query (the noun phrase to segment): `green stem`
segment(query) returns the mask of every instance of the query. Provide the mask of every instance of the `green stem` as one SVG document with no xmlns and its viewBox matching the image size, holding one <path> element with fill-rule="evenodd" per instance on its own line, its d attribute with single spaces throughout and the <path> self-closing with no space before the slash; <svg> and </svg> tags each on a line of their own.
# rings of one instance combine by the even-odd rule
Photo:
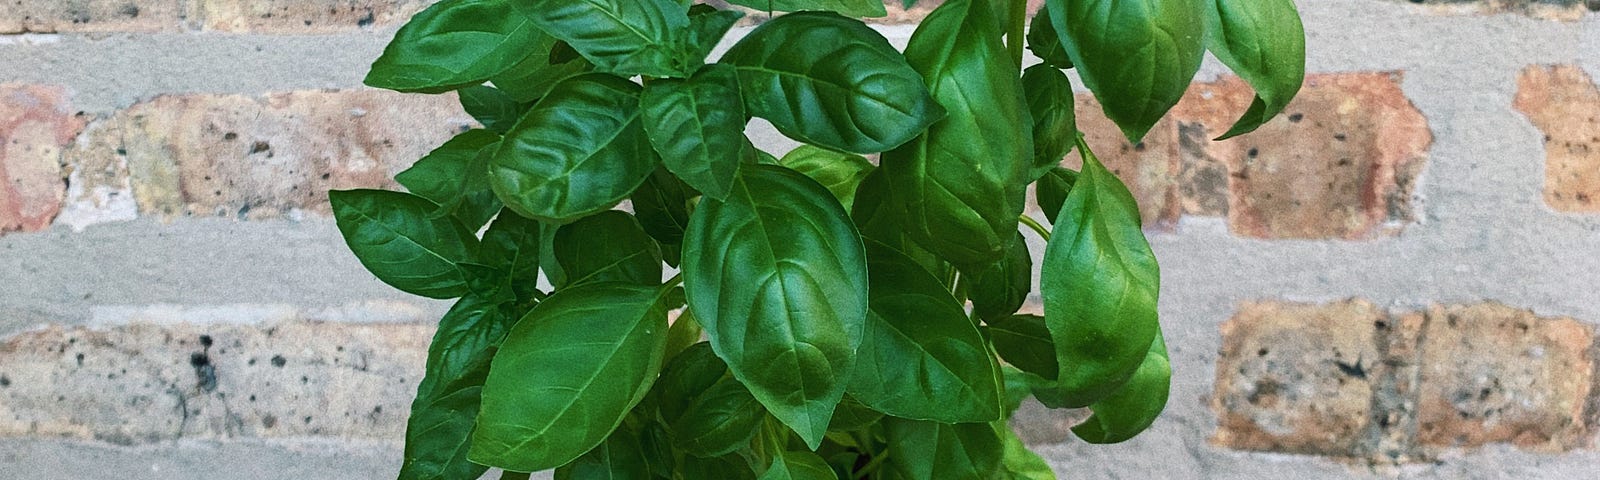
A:
<svg viewBox="0 0 1600 480">
<path fill-rule="evenodd" d="M 1014 63 L 1020 69 L 1023 56 L 1025 32 L 1024 32 L 1027 18 L 1027 0 L 1012 0 L 1010 9 L 1012 14 L 1006 34 L 1007 46 Z"/>
<path fill-rule="evenodd" d="M 1051 237 L 1051 232 L 1036 220 L 1024 214 L 1019 216 L 1019 221 L 1035 232 L 1043 239 L 1048 242 Z"/>
<path fill-rule="evenodd" d="M 864 465 L 861 470 L 857 471 L 855 478 L 858 480 L 867 478 L 878 469 L 880 468 L 882 464 L 888 457 L 888 451 L 886 450 L 877 454 L 870 460 L 868 464 Z"/>
</svg>

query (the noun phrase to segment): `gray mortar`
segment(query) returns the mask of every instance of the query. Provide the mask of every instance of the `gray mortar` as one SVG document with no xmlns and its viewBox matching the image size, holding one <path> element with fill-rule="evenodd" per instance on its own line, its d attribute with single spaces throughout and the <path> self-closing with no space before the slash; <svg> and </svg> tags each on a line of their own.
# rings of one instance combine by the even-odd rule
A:
<svg viewBox="0 0 1600 480">
<path fill-rule="evenodd" d="M 1367 0 L 1300 0 L 1308 35 L 1308 69 L 1313 72 L 1404 70 L 1403 90 L 1427 118 L 1435 138 L 1418 190 L 1420 219 L 1395 237 L 1363 242 L 1243 239 L 1229 234 L 1221 218 L 1185 218 L 1174 233 L 1151 235 L 1163 267 L 1162 313 L 1176 373 L 1169 410 L 1151 431 L 1119 446 L 1086 446 L 1058 431 L 1057 443 L 1038 446 L 1063 478 L 1589 478 L 1600 465 L 1600 451 L 1584 450 L 1558 455 L 1526 453 L 1502 445 L 1448 455 L 1434 463 L 1396 467 L 1350 466 L 1331 459 L 1229 451 L 1207 444 L 1216 419 L 1207 406 L 1219 343 L 1218 326 L 1240 301 L 1273 298 L 1320 302 L 1358 296 L 1392 308 L 1416 308 L 1427 304 L 1495 300 L 1539 313 L 1600 322 L 1600 216 L 1552 212 L 1541 200 L 1543 157 L 1540 133 L 1511 107 L 1517 73 L 1528 64 L 1576 63 L 1600 75 L 1600 16 L 1563 24 L 1511 15 L 1445 16 L 1402 3 Z M 373 299 L 407 299 L 362 271 L 326 219 L 240 223 L 214 220 L 183 220 L 167 226 L 150 220 L 95 226 L 82 233 L 55 231 L 0 237 L 0 337 L 42 322 L 74 324 L 90 321 L 95 307 L 108 305 L 280 303 L 316 307 Z M 76 108 L 99 115 L 158 94 L 186 92 L 254 93 L 272 90 L 357 87 L 368 61 L 380 51 L 391 31 L 310 37 L 195 34 L 32 37 L 0 46 L 0 81 L 63 83 L 76 92 Z M 180 444 L 132 449 L 60 441 L 0 439 L 0 478 L 83 478 L 117 470 L 125 478 L 380 478 L 398 468 L 399 446 L 335 444 L 322 440 Z M 777 152 L 794 143 L 774 140 L 770 129 L 757 129 L 758 142 Z M 901 46 L 911 27 L 879 27 Z M 1209 60 L 1199 78 L 1208 80 L 1225 69 Z M 409 300 L 436 310 L 440 302 Z"/>
</svg>

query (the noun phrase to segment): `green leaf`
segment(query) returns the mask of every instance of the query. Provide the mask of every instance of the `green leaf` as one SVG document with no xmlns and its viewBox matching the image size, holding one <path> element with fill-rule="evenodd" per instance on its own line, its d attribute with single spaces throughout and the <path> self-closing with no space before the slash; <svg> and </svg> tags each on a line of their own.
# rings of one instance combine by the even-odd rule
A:
<svg viewBox="0 0 1600 480">
<path fill-rule="evenodd" d="M 601 71 L 625 76 L 682 77 L 700 65 L 700 60 L 689 58 L 685 53 L 689 24 L 686 4 L 670 0 L 517 0 L 512 3 L 542 30 L 565 42 Z"/>
<path fill-rule="evenodd" d="M 453 218 L 430 216 L 439 206 L 423 198 L 405 193 L 376 190 L 337 190 L 328 193 L 337 225 L 347 244 L 359 261 L 381 281 L 405 292 L 431 298 L 453 298 L 467 292 L 466 278 L 455 263 L 469 261 L 477 255 L 478 241 L 474 235 Z"/>
<path fill-rule="evenodd" d="M 429 349 L 424 378 L 420 385 L 408 419 L 404 460 L 399 476 L 400 480 L 448 480 L 480 477 L 488 468 L 466 460 L 470 437 L 479 408 L 481 390 L 495 349 L 505 337 L 514 318 L 495 303 L 474 295 L 463 298 L 442 318 Z"/>
<path fill-rule="evenodd" d="M 695 4 L 689 9 L 690 35 L 688 42 L 688 57 L 696 61 L 702 62 L 726 34 L 740 19 L 744 17 L 744 13 L 734 10 L 718 10 L 708 5 L 702 4 Z M 704 8 L 694 8 L 704 6 Z"/>
<path fill-rule="evenodd" d="M 758 478 L 762 480 L 837 480 L 838 476 L 823 458 L 811 452 L 786 450 L 775 456 L 772 465 Z"/>
<path fill-rule="evenodd" d="M 1159 266 L 1140 228 L 1140 218 L 1135 200 L 1121 182 L 1080 144 L 1084 167 L 1054 222 L 1054 232 L 1043 257 L 1041 288 L 1047 325 L 1050 329 L 1061 371 L 1058 379 L 1063 390 L 1063 404 L 1074 407 L 1085 406 L 1107 396 L 1124 383 L 1138 368 L 1157 333 L 1157 301 L 1159 289 Z"/>
<path fill-rule="evenodd" d="M 1053 225 L 1061 208 L 1078 177 L 1078 172 L 1061 167 L 1056 167 L 1039 179 L 1035 185 L 1037 203 L 1046 217 Z"/>
<path fill-rule="evenodd" d="M 554 255 L 567 277 L 566 282 L 554 285 L 559 289 L 574 285 L 598 282 L 621 282 L 638 285 L 660 285 L 662 276 L 661 259 L 655 243 L 643 230 L 635 219 L 626 212 L 612 210 L 586 217 L 559 228 L 553 241 Z"/>
<path fill-rule="evenodd" d="M 674 441 L 673 445 L 693 455 L 709 458 L 724 455 L 749 444 L 766 417 L 766 411 L 743 384 L 725 373 L 728 369 L 721 359 L 717 358 L 708 344 L 702 342 L 692 346 L 671 362 L 662 375 L 662 404 L 661 414 Z"/>
<path fill-rule="evenodd" d="M 843 209 L 825 188 L 801 174 L 780 166 L 746 165 L 726 202 L 704 199 L 693 214 L 684 242 L 683 275 L 689 306 L 705 328 L 713 349 L 764 406 L 814 448 L 819 445 L 835 406 L 843 395 L 856 350 L 861 343 L 867 312 L 867 269 L 861 238 Z"/>
<path fill-rule="evenodd" d="M 1032 315 L 1015 315 L 987 322 L 987 331 L 995 349 L 999 356 L 1011 365 L 1021 370 L 1048 380 L 1055 380 L 1060 371 L 1050 333 L 1043 317 Z"/>
<path fill-rule="evenodd" d="M 1047 65 L 1060 69 L 1071 69 L 1073 65 L 1061 43 L 1061 39 L 1056 32 L 1050 18 L 1049 8 L 1040 8 L 1031 21 L 1026 36 L 1026 42 L 1029 50 Z"/>
<path fill-rule="evenodd" d="M 503 0 L 444 0 L 420 12 L 399 29 L 383 53 L 373 64 L 364 81 L 369 86 L 405 92 L 439 93 L 481 83 L 517 64 L 529 55 L 529 47 L 537 45 L 542 34 L 526 17 L 516 14 L 510 3 Z"/>
<path fill-rule="evenodd" d="M 1074 107 L 1075 98 L 1070 81 L 1060 70 L 1042 65 L 1036 65 L 1024 70 L 1022 82 L 1033 124 L 1033 167 L 1028 178 L 1038 179 L 1060 164 L 1064 157 L 1074 148 L 1078 135 Z"/>
<path fill-rule="evenodd" d="M 489 130 L 498 134 L 505 134 L 514 125 L 528 106 L 520 103 L 504 92 L 494 87 L 483 85 L 476 85 L 463 88 L 458 91 L 459 100 L 466 112 Z"/>
<path fill-rule="evenodd" d="M 964 309 L 941 283 L 909 257 L 880 242 L 867 241 L 870 304 L 865 338 L 857 354 L 858 361 L 848 389 L 851 396 L 870 408 L 899 417 L 950 423 L 991 421 L 1001 418 L 1001 395 L 1000 372 L 981 335 L 967 316 Z"/>
<path fill-rule="evenodd" d="M 1025 240 L 1019 231 L 1005 257 L 977 271 L 968 279 L 963 281 L 969 284 L 968 295 L 977 317 L 984 320 L 999 319 L 1011 315 L 1020 309 L 1032 289 L 1032 259 Z"/>
<path fill-rule="evenodd" d="M 879 241 L 909 256 L 937 278 L 949 278 L 953 272 L 948 263 L 914 243 L 901 227 L 905 214 L 893 200 L 883 168 L 875 168 L 868 173 L 857 189 L 851 215 L 853 220 L 864 238 Z"/>
<path fill-rule="evenodd" d="M 1293 0 L 1205 0 L 1205 45 L 1217 58 L 1247 81 L 1256 91 L 1256 96 L 1246 113 L 1219 140 L 1251 132 L 1282 111 L 1300 89 L 1305 77 L 1305 33 Z"/>
<path fill-rule="evenodd" d="M 801 12 L 780 16 L 757 27 L 722 57 L 722 61 L 737 66 L 747 112 L 770 121 L 778 131 L 796 140 L 841 151 L 860 153 L 882 152 L 907 142 L 944 115 L 942 109 L 930 98 L 917 72 L 911 69 L 900 54 L 879 33 L 859 21 L 824 12 Z"/>
<path fill-rule="evenodd" d="M 483 235 L 480 257 L 490 266 L 505 272 L 516 297 L 525 303 L 535 297 L 541 257 L 541 225 L 537 222 L 522 217 L 508 210 L 503 210 Z"/>
<path fill-rule="evenodd" d="M 501 136 L 488 130 L 474 129 L 461 133 L 414 163 L 411 167 L 395 176 L 395 180 L 414 194 L 440 205 L 441 212 L 455 216 L 470 230 L 475 230 L 489 221 L 503 205 L 489 189 L 487 178 L 487 163 Z"/>
<path fill-rule="evenodd" d="M 625 479 L 647 479 L 649 475 L 644 453 L 641 448 L 641 439 L 630 429 L 623 427 L 615 430 L 598 446 L 569 463 L 556 469 L 553 474 L 554 480 L 602 480 Z"/>
<path fill-rule="evenodd" d="M 516 124 L 502 142 L 489 166 L 490 183 L 496 193 L 509 208 L 526 217 L 549 222 L 564 223 L 611 208 L 643 182 L 657 164 L 641 127 L 638 103 L 640 86 L 617 77 L 604 74 L 582 74 L 561 82 Z"/>
<path fill-rule="evenodd" d="M 1063 46 L 1084 83 L 1097 97 L 1106 116 L 1117 124 L 1131 143 L 1138 143 L 1145 134 L 1181 97 L 1197 71 L 1204 53 L 1203 0 L 1046 0 L 1049 16 Z"/>
<path fill-rule="evenodd" d="M 894 197 L 906 212 L 903 227 L 919 245 L 958 266 L 984 265 L 1002 259 L 1017 231 L 1018 218 L 1025 206 L 1025 188 L 1033 153 L 1030 122 L 1020 80 L 1000 38 L 997 25 L 984 1 L 951 0 L 938 7 L 922 22 L 909 41 L 905 57 L 926 79 L 933 96 L 950 114 L 912 142 L 883 154 L 881 164 L 889 180 Z"/>
<path fill-rule="evenodd" d="M 1029 450 L 1019 437 L 1003 422 L 996 422 L 993 427 L 1002 439 L 1002 455 L 998 473 L 992 478 L 996 480 L 1053 480 L 1057 478 L 1047 462 L 1037 454 Z"/>
<path fill-rule="evenodd" d="M 738 168 L 745 138 L 743 132 L 747 119 L 741 99 L 736 69 L 726 65 L 709 65 L 686 80 L 666 79 L 653 81 L 644 88 L 640 102 L 644 128 L 654 148 L 660 155 L 666 168 L 692 187 L 712 198 L 723 199 L 727 196 Z"/>
<path fill-rule="evenodd" d="M 989 478 L 998 470 L 1003 448 L 1000 440 L 990 423 L 967 423 L 953 424 L 885 417 L 883 421 L 888 448 L 888 467 L 897 472 L 902 480 L 981 479 Z"/>
<path fill-rule="evenodd" d="M 681 258 L 681 248 L 683 233 L 689 222 L 688 206 L 690 199 L 700 194 L 662 167 L 658 167 L 630 196 L 637 219 L 646 232 L 660 244 L 664 260 L 669 265 L 677 267 Z"/>
<path fill-rule="evenodd" d="M 865 406 L 847 394 L 841 401 L 835 411 L 828 428 L 829 432 L 844 432 L 862 429 L 877 422 L 884 417 L 883 413 Z"/>
<path fill-rule="evenodd" d="M 750 466 L 737 455 L 732 454 L 713 458 L 701 458 L 690 455 L 683 458 L 680 465 L 681 469 L 674 478 L 678 480 L 697 480 L 706 479 L 729 480 L 753 480 L 757 478 Z"/>
<path fill-rule="evenodd" d="M 838 152 L 810 145 L 802 145 L 792 150 L 779 160 L 779 164 L 802 173 L 828 188 L 848 211 L 852 206 L 856 191 L 861 181 L 876 167 L 863 157 L 853 154 Z"/>
<path fill-rule="evenodd" d="M 560 54 L 571 49 L 565 43 L 547 35 L 541 35 L 538 43 L 528 50 L 534 52 L 521 62 L 491 79 L 494 86 L 518 102 L 528 104 L 536 102 L 547 94 L 554 85 L 568 77 L 593 70 L 593 65 L 580 57 L 574 58 L 565 58 Z"/>
<path fill-rule="evenodd" d="M 793 12 L 812 11 L 831 11 L 850 17 L 881 17 L 886 16 L 887 12 L 881 0 L 729 0 L 730 3 L 761 11 Z"/>
<path fill-rule="evenodd" d="M 494 359 L 483 392 L 483 403 L 468 458 L 475 462 L 514 471 L 537 471 L 562 466 L 602 443 L 646 393 L 661 367 L 667 329 L 665 312 L 658 304 L 661 289 L 616 283 L 591 283 L 560 290 L 538 305 L 514 327 Z"/>
<path fill-rule="evenodd" d="M 1158 334 L 1144 360 L 1129 381 L 1110 395 L 1091 405 L 1092 415 L 1082 423 L 1072 428 L 1073 433 L 1088 443 L 1099 444 L 1117 443 L 1130 439 L 1149 427 L 1163 410 L 1169 396 L 1171 371 L 1167 350 L 1163 339 Z"/>
<path fill-rule="evenodd" d="M 690 347 L 701 342 L 704 331 L 690 310 L 684 309 L 671 324 L 668 335 L 668 342 L 665 356 L 669 361 Z"/>
</svg>

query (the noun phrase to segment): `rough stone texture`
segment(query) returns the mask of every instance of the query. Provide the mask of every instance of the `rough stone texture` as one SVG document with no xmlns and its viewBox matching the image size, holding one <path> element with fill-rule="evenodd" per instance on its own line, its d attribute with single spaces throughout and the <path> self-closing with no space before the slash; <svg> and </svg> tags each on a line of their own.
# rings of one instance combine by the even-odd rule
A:
<svg viewBox="0 0 1600 480">
<path fill-rule="evenodd" d="M 1387 319 L 1386 314 L 1369 303 L 1354 300 L 1325 305 L 1274 303 L 1245 303 L 1236 315 L 1222 325 L 1222 347 L 1216 368 L 1217 376 L 1211 404 L 1220 422 L 1212 442 L 1226 448 L 1340 456 L 1357 456 L 1372 417 L 1373 377 L 1382 374 L 1381 356 L 1373 341 L 1376 324 Z"/>
<path fill-rule="evenodd" d="M 1544 134 L 1545 170 L 1544 199 L 1555 210 L 1573 212 L 1600 212 L 1600 90 L 1586 73 L 1577 65 L 1555 65 L 1551 66 L 1531 66 L 1523 70 L 1518 78 L 1514 107 L 1523 114 Z"/>
<path fill-rule="evenodd" d="M 66 186 L 61 169 L 62 151 L 84 126 L 83 117 L 73 114 L 64 88 L 52 86 L 8 84 L 0 84 L 0 233 L 19 230 L 37 230 L 48 226 L 59 210 Z"/>
<path fill-rule="evenodd" d="M 451 95 L 409 95 L 370 90 L 356 91 L 313 91 L 272 94 L 260 99 L 233 95 L 193 95 L 165 96 L 130 107 L 99 124 L 82 144 L 68 153 L 69 161 L 87 174 L 83 178 L 85 190 L 121 188 L 119 169 L 125 168 L 140 212 L 167 215 L 199 215 L 247 219 L 276 217 L 302 210 L 323 213 L 328 211 L 326 191 L 332 189 L 396 187 L 391 177 L 452 136 L 474 124 Z"/>
<path fill-rule="evenodd" d="M 1569 318 L 1540 318 L 1529 312 L 1494 303 L 1430 308 L 1423 343 L 1418 409 L 1418 440 L 1428 447 L 1474 447 L 1493 442 L 1505 442 L 1540 451 L 1558 451 L 1580 446 L 1587 433 L 1585 409 L 1591 389 L 1593 364 L 1588 352 L 1593 342 L 1593 328 Z"/>
<path fill-rule="evenodd" d="M 1409 3 L 1423 4 L 1430 10 L 1442 13 L 1484 15 L 1504 13 L 1515 13 L 1548 20 L 1567 21 L 1576 21 L 1582 19 L 1587 12 L 1600 6 L 1590 0 L 1586 6 L 1586 0 L 1402 0 Z"/>
<path fill-rule="evenodd" d="M 204 29 L 231 32 L 250 32 L 308 34 L 346 31 L 403 24 L 415 13 L 432 4 L 435 0 L 190 0 L 196 12 L 195 17 L 200 19 Z"/>
<path fill-rule="evenodd" d="M 1225 133 L 1254 95 L 1245 82 L 1231 75 L 1213 83 L 1197 84 L 1173 112 L 1186 149 L 1197 146 L 1201 150 L 1184 152 L 1183 204 L 1186 210 L 1213 213 L 1222 208 L 1217 193 L 1218 170 L 1226 164 L 1228 197 L 1226 209 L 1230 227 L 1235 234 L 1261 238 L 1326 238 L 1363 239 L 1394 232 L 1414 218 L 1413 193 L 1432 138 L 1425 119 L 1400 89 L 1400 75 L 1391 73 L 1311 74 L 1295 99 L 1281 114 L 1252 133 L 1220 142 L 1204 141 Z"/>
<path fill-rule="evenodd" d="M 432 327 L 401 324 L 355 324 L 290 321 L 260 325 L 227 323 L 133 324 L 102 328 L 54 326 L 21 334 L 0 342 L 0 437 L 53 437 L 103 441 L 120 445 L 152 444 L 177 440 L 316 436 L 391 440 L 402 436 L 410 402 L 420 378 Z"/>
<path fill-rule="evenodd" d="M 183 27 L 184 12 L 181 0 L 4 0 L 0 6 L 0 34 L 71 32 L 143 32 L 176 31 Z"/>
</svg>

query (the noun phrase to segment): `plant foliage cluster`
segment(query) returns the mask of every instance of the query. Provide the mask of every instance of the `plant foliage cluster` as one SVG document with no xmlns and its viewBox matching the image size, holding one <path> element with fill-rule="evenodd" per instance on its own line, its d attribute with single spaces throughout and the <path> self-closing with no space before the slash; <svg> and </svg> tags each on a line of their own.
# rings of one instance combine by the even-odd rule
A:
<svg viewBox="0 0 1600 480">
<path fill-rule="evenodd" d="M 1028 28 L 1022 0 L 945 0 L 918 26 L 903 53 L 858 18 L 884 15 L 881 0 L 732 0 L 753 9 L 783 12 L 748 32 L 711 64 L 707 57 L 744 14 L 676 0 L 442 0 L 409 20 L 371 69 L 366 84 L 404 92 L 455 93 L 484 128 L 462 132 L 395 177 L 409 192 L 350 190 L 329 193 L 339 228 L 356 256 L 379 280 L 418 296 L 459 299 L 440 322 L 409 419 L 402 479 L 470 479 L 495 466 L 514 473 L 554 469 L 557 479 L 906 479 L 1055 478 L 1005 422 L 1030 394 L 1049 407 L 1088 407 L 1094 414 L 1072 431 L 1091 444 L 1124 441 L 1150 426 L 1167 401 L 1170 369 L 1156 314 L 1160 275 L 1129 190 L 1088 150 L 1075 125 L 1073 86 L 1062 70 L 1073 69 L 1131 141 L 1137 141 L 1181 96 L 1208 50 L 1250 82 L 1258 95 L 1228 136 L 1248 132 L 1281 111 L 1303 80 L 1303 34 L 1291 0 L 1048 0 Z M 743 132 L 754 116 L 804 145 L 778 158 L 754 146 Z M 1033 260 L 1022 227 L 1046 239 L 1038 288 L 1045 315 L 1016 314 L 1032 290 Z M 1030 184 L 1050 226 L 1023 215 Z M 1058 165 L 1075 148 L 1083 160 L 1080 171 Z M 1025 46 L 1044 62 L 1023 69 Z M 664 264 L 682 272 L 664 282 Z"/>
</svg>

